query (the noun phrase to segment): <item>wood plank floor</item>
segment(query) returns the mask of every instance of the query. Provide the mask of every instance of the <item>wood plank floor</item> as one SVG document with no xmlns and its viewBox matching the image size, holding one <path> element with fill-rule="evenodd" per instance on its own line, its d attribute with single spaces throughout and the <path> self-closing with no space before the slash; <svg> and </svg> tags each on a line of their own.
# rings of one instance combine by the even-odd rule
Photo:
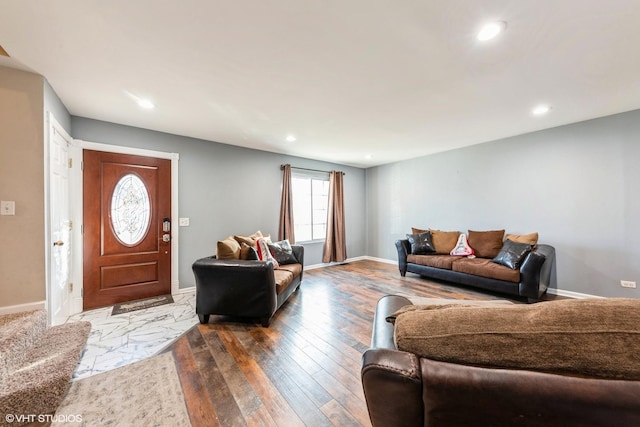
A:
<svg viewBox="0 0 640 427">
<path fill-rule="evenodd" d="M 394 265 L 371 261 L 359 261 L 346 264 L 305 271 L 301 287 L 276 314 L 269 329 L 257 323 L 213 315 L 209 324 L 196 326 L 168 348 L 175 358 L 193 426 L 371 426 L 360 382 L 361 355 L 369 347 L 376 301 L 385 294 L 399 294 L 439 298 L 464 299 L 506 299 L 498 295 L 424 279 L 410 273 L 403 279 Z"/>
</svg>

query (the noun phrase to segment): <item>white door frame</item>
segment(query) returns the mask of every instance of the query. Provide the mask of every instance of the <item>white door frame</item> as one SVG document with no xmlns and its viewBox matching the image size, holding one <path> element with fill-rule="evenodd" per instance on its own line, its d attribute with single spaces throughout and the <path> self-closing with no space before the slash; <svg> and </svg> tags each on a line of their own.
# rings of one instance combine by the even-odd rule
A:
<svg viewBox="0 0 640 427">
<path fill-rule="evenodd" d="M 143 149 L 84 141 L 75 139 L 69 155 L 80 165 L 83 157 L 83 150 L 91 150 L 123 154 L 137 155 L 171 160 L 171 213 L 173 226 L 171 228 L 171 249 L 172 253 L 171 262 L 171 295 L 179 294 L 179 259 L 178 194 L 178 166 L 179 154 Z M 83 214 L 82 168 L 73 168 L 70 176 L 71 190 L 73 194 L 71 213 L 74 224 L 82 224 Z M 73 261 L 74 265 L 73 275 L 74 283 L 83 284 L 83 244 L 82 233 L 74 233 L 74 239 L 75 257 Z M 83 309 L 82 285 L 73 287 L 71 314 L 81 313 Z"/>
<path fill-rule="evenodd" d="M 46 297 L 45 306 L 47 313 L 47 321 L 48 325 L 54 324 L 53 311 L 54 311 L 52 293 L 56 285 L 52 279 L 55 266 L 51 259 L 53 244 L 52 238 L 51 209 L 52 202 L 51 197 L 51 190 L 50 186 L 52 181 L 51 176 L 53 172 L 50 164 L 51 158 L 51 144 L 56 134 L 61 136 L 68 143 L 68 158 L 72 158 L 70 152 L 73 141 L 66 131 L 55 118 L 50 111 L 46 117 L 44 152 L 44 175 L 45 183 L 44 187 L 45 201 L 45 220 L 44 224 L 45 228 L 45 289 Z M 69 204 L 69 219 L 71 219 L 71 173 L 69 171 L 67 200 L 62 202 Z M 73 236 L 75 230 L 70 229 L 70 241 L 65 243 L 71 246 L 71 255 L 68 261 L 73 269 Z M 71 299 L 69 297 L 64 309 L 65 316 L 72 313 L 72 306 Z M 72 284 L 74 279 L 72 270 L 70 270 L 68 280 Z M 63 292 L 69 291 L 67 287 Z"/>
</svg>

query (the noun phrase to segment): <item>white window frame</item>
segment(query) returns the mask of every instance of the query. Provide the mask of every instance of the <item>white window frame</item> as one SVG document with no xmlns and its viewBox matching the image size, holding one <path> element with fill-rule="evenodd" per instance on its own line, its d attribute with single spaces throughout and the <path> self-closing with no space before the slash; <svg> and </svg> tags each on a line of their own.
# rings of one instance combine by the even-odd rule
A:
<svg viewBox="0 0 640 427">
<path fill-rule="evenodd" d="M 293 169 L 292 172 L 292 180 L 296 178 L 315 180 L 319 180 L 329 182 L 329 172 L 315 171 L 300 169 L 299 170 Z M 314 222 L 313 213 L 314 209 L 313 202 L 313 194 L 312 192 L 311 201 L 311 234 L 312 240 L 298 240 L 298 235 L 296 232 L 296 243 L 324 243 L 326 239 L 326 234 L 320 239 L 313 239 L 313 230 Z M 292 195 L 294 207 L 294 230 L 296 230 L 296 217 L 295 213 L 296 197 L 295 190 L 292 189 L 293 194 Z M 327 219 L 325 216 L 324 221 L 325 228 L 326 230 Z M 326 209 L 328 212 L 328 193 L 327 196 L 327 204 Z"/>
</svg>

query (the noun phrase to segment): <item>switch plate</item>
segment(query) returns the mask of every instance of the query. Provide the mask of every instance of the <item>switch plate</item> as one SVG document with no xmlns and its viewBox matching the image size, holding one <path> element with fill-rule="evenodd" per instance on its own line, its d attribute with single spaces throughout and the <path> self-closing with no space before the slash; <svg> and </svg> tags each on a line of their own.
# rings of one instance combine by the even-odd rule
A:
<svg viewBox="0 0 640 427">
<path fill-rule="evenodd" d="M 620 283 L 622 287 L 627 288 L 636 288 L 636 282 L 634 281 L 627 281 L 621 280 Z"/>
<path fill-rule="evenodd" d="M 179 218 L 179 226 L 184 227 L 185 227 L 190 225 L 190 221 L 189 218 Z"/>
<path fill-rule="evenodd" d="M 6 201 L 2 200 L 1 202 L 0 200 L 0 215 L 15 215 L 15 201 Z"/>
</svg>

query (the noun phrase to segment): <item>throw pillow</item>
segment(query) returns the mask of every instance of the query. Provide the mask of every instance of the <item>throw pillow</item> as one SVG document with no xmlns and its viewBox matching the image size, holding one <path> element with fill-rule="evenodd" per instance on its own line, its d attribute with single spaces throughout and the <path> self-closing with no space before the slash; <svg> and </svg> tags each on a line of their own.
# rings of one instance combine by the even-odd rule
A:
<svg viewBox="0 0 640 427">
<path fill-rule="evenodd" d="M 502 247 L 505 230 L 478 231 L 468 230 L 468 243 L 474 250 L 476 256 L 483 258 L 493 258 L 497 256 Z"/>
<path fill-rule="evenodd" d="M 234 235 L 233 237 L 239 244 L 244 243 L 255 248 L 256 246 L 256 240 L 261 237 L 263 237 L 263 234 L 258 230 L 257 232 L 249 236 Z"/>
<path fill-rule="evenodd" d="M 429 229 L 431 234 L 434 247 L 437 254 L 444 254 L 449 255 L 450 253 L 455 247 L 460 234 L 460 231 L 445 231 Z"/>
<path fill-rule="evenodd" d="M 465 234 L 461 233 L 459 237 L 455 247 L 450 253 L 450 255 L 455 256 L 470 256 L 474 254 L 474 251 L 469 245 Z"/>
<path fill-rule="evenodd" d="M 243 242 L 241 245 L 240 254 L 240 259 L 243 260 L 257 260 L 260 258 L 258 258 L 256 250 L 251 246 Z"/>
<path fill-rule="evenodd" d="M 506 235 L 506 239 L 516 242 L 521 243 L 527 243 L 533 246 L 534 248 L 537 244 L 538 238 L 539 237 L 537 232 L 532 233 L 523 235 L 512 234 L 508 234 Z"/>
<path fill-rule="evenodd" d="M 261 237 L 256 240 L 256 249 L 258 254 L 259 260 L 264 261 L 272 261 L 274 265 L 274 268 L 278 268 L 279 266 L 278 262 L 273 256 L 269 250 L 268 244 L 271 243 L 270 239 L 265 238 Z"/>
<path fill-rule="evenodd" d="M 293 256 L 293 251 L 289 241 L 287 239 L 275 242 L 267 245 L 271 254 L 276 260 L 278 264 L 282 265 L 298 263 L 298 261 L 294 255 Z"/>
<path fill-rule="evenodd" d="M 636 346 L 630 344 L 640 341 L 640 299 L 607 298 L 603 299 L 572 299 L 544 302 L 530 305 L 520 304 L 502 307 L 451 307 L 442 309 L 409 311 L 398 315 L 395 322 L 395 337 L 398 350 L 410 352 L 422 357 L 446 362 L 498 368 L 521 369 L 562 374 L 624 380 L 640 380 L 640 365 L 637 361 Z"/>
<path fill-rule="evenodd" d="M 496 257 L 492 259 L 493 262 L 507 267 L 514 270 L 519 269 L 521 264 L 525 257 L 532 249 L 532 245 L 525 243 L 520 243 L 507 239 L 504 243 L 500 251 Z"/>
<path fill-rule="evenodd" d="M 413 234 L 407 235 L 408 240 L 411 246 L 411 253 L 415 255 L 420 255 L 434 253 L 435 249 L 432 241 L 431 234 L 429 231 L 417 234 Z"/>
<path fill-rule="evenodd" d="M 239 243 L 231 236 L 230 236 L 225 239 L 217 242 L 217 259 L 223 259 L 221 260 L 230 259 L 240 259 L 240 252 L 241 248 Z"/>
</svg>

